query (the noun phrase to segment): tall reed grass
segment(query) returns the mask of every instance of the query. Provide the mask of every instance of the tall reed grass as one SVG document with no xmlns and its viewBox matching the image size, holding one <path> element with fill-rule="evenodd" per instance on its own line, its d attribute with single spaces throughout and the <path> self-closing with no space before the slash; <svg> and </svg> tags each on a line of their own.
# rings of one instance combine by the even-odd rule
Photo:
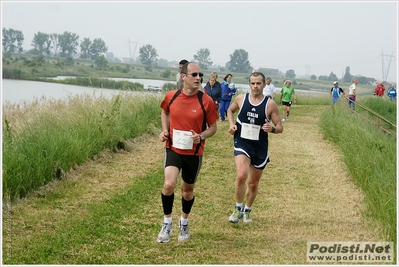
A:
<svg viewBox="0 0 399 267">
<path fill-rule="evenodd" d="M 335 144 L 342 152 L 344 161 L 356 185 L 360 187 L 365 194 L 365 201 L 367 205 L 366 215 L 380 223 L 383 227 L 383 234 L 391 241 L 396 242 L 396 176 L 396 137 L 388 134 L 379 129 L 368 121 L 357 114 L 353 113 L 343 106 L 336 108 L 334 115 L 330 109 L 323 113 L 319 121 L 321 130 L 326 138 Z M 382 112 L 384 117 L 389 115 L 382 111 L 388 109 L 391 104 L 386 101 L 380 102 L 380 99 L 367 100 L 365 104 L 369 105 L 374 110 L 378 112 Z M 396 117 L 396 108 L 389 111 L 390 115 Z"/>
<path fill-rule="evenodd" d="M 40 99 L 26 105 L 3 105 L 3 196 L 8 195 L 12 199 L 23 197 L 30 191 L 46 184 L 53 179 L 60 178 L 62 173 L 72 168 L 75 164 L 80 165 L 105 149 L 112 149 L 117 147 L 119 143 L 160 127 L 159 109 L 160 97 L 155 95 L 137 96 L 122 94 L 111 97 L 85 95 L 71 96 L 64 100 Z"/>
</svg>

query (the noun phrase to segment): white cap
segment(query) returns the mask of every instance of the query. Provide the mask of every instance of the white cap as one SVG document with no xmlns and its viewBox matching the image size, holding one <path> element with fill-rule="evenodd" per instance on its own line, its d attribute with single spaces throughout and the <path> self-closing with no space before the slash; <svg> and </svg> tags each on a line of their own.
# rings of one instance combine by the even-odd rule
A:
<svg viewBox="0 0 399 267">
<path fill-rule="evenodd" d="M 336 81 L 335 80 L 333 84 L 334 84 L 334 85 L 339 83 Z"/>
</svg>

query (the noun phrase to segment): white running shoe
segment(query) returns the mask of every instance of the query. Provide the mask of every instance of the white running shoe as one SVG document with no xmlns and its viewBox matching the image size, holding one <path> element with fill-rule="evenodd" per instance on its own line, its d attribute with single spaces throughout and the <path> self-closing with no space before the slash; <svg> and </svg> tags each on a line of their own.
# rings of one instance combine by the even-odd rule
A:
<svg viewBox="0 0 399 267">
<path fill-rule="evenodd" d="M 171 234 L 173 230 L 172 225 L 172 223 L 168 224 L 169 223 L 163 223 L 162 226 L 161 230 L 158 235 L 157 240 L 157 242 L 162 243 L 166 243 L 170 241 L 170 234 Z"/>
<path fill-rule="evenodd" d="M 180 226 L 180 232 L 178 236 L 178 241 L 184 241 L 189 239 L 190 238 L 189 227 L 188 229 L 188 224 L 186 225 L 181 225 L 179 222 Z"/>
<path fill-rule="evenodd" d="M 239 222 L 239 219 L 243 218 L 243 213 L 237 208 L 235 208 L 234 212 L 231 214 L 228 220 L 228 221 L 233 223 L 236 224 Z"/>
<path fill-rule="evenodd" d="M 252 221 L 252 219 L 251 210 L 245 210 L 243 214 L 243 222 L 246 223 L 251 223 Z"/>
</svg>

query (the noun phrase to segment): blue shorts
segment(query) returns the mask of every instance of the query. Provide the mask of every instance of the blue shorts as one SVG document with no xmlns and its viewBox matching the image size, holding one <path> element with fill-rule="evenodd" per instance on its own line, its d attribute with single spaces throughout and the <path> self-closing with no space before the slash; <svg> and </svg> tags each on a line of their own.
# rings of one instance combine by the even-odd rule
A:
<svg viewBox="0 0 399 267">
<path fill-rule="evenodd" d="M 241 147 L 236 143 L 234 147 L 234 156 L 240 155 L 244 155 L 251 159 L 251 165 L 252 165 L 257 169 L 263 170 L 270 161 L 267 151 L 263 151 L 257 150 Z"/>
<path fill-rule="evenodd" d="M 331 104 L 334 104 L 339 102 L 339 98 L 332 98 L 331 100 Z"/>
</svg>

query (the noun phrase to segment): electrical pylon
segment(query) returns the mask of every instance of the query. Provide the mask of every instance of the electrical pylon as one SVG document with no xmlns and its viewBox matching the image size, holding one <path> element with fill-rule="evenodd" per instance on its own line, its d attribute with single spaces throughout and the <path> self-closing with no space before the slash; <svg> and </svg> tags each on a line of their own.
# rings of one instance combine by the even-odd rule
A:
<svg viewBox="0 0 399 267">
<path fill-rule="evenodd" d="M 384 54 L 383 51 L 384 50 L 381 50 L 381 54 L 378 56 L 381 57 L 382 67 L 382 81 L 387 81 L 387 79 L 391 62 L 394 57 L 393 54 L 393 50 L 391 54 L 391 55 Z M 384 57 L 389 57 L 389 61 L 388 62 L 387 67 L 385 70 Z"/>
</svg>

